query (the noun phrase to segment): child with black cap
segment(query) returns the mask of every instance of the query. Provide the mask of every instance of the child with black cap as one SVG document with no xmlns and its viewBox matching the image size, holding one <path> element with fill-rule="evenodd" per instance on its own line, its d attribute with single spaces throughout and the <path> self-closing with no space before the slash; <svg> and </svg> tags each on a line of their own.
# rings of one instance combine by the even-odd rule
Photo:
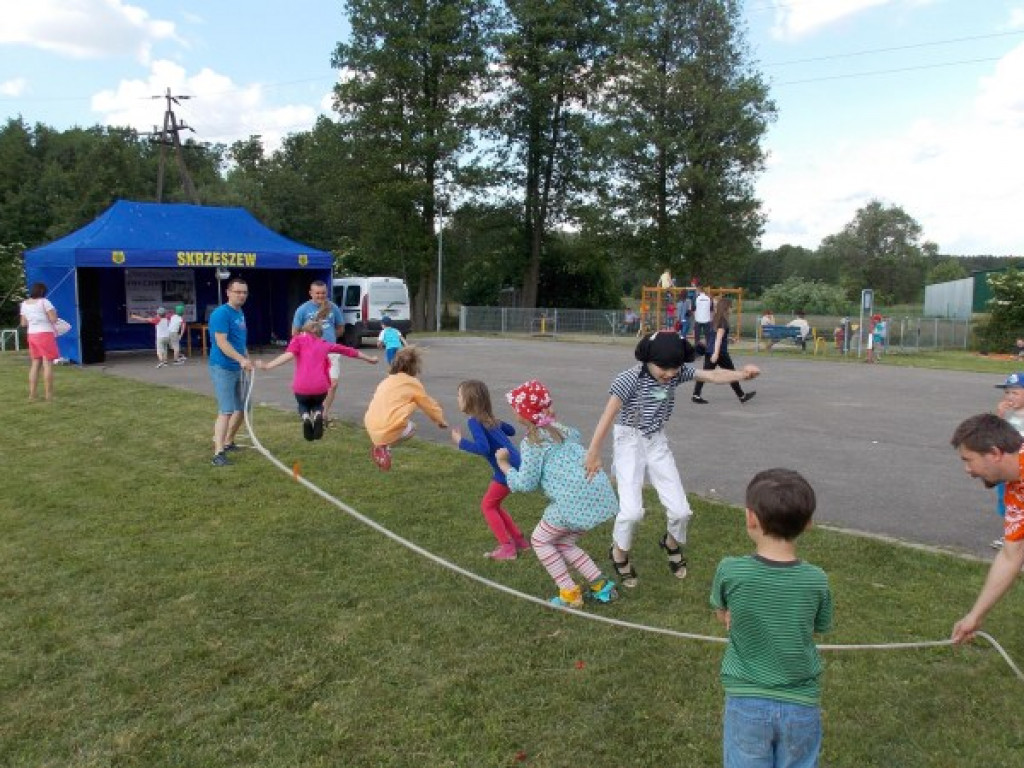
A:
<svg viewBox="0 0 1024 768">
<path fill-rule="evenodd" d="M 635 529 L 644 514 L 642 493 L 645 471 L 649 476 L 667 513 L 667 530 L 658 543 L 667 555 L 670 570 L 678 578 L 686 578 L 687 561 L 683 553 L 691 511 L 673 456 L 663 429 L 673 411 L 676 387 L 691 380 L 725 385 L 754 378 L 761 372 L 756 366 L 748 365 L 737 371 L 723 369 L 699 370 L 688 364 L 696 357 L 693 347 L 674 332 L 658 331 L 642 339 L 634 351 L 639 364 L 617 375 L 610 387 L 610 397 L 596 428 L 585 459 L 586 476 L 592 477 L 601 470 L 601 447 L 608 432 L 614 426 L 613 465 L 617 481 L 619 500 L 610 555 L 623 586 L 636 587 L 637 575 L 629 556 Z"/>
</svg>

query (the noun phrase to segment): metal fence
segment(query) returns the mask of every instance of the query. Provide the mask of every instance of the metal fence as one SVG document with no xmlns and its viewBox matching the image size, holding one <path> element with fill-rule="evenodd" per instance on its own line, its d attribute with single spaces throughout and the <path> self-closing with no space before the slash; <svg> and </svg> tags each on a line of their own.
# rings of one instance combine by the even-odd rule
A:
<svg viewBox="0 0 1024 768">
<path fill-rule="evenodd" d="M 554 336 L 575 334 L 608 337 L 635 337 L 639 329 L 639 320 L 628 320 L 627 310 L 599 310 L 552 308 L 472 307 L 461 305 L 459 313 L 459 331 L 464 332 Z M 888 318 L 888 347 L 890 351 L 913 352 L 924 349 L 967 349 L 972 347 L 973 324 L 970 318 L 945 318 L 895 317 Z M 843 318 L 836 316 L 808 315 L 806 319 L 818 336 L 833 341 L 836 328 L 841 326 Z M 753 341 L 758 318 L 755 313 L 744 313 L 737 330 L 741 339 Z M 789 318 L 779 316 L 779 323 L 785 323 Z M 860 318 L 852 317 L 851 321 L 856 324 Z"/>
<path fill-rule="evenodd" d="M 579 334 L 605 336 L 635 336 L 639 324 L 627 322 L 625 310 L 601 310 L 542 308 L 532 309 L 501 307 L 474 307 L 460 306 L 459 331 L 464 332 L 480 332 L 510 334 L 548 335 Z"/>
</svg>

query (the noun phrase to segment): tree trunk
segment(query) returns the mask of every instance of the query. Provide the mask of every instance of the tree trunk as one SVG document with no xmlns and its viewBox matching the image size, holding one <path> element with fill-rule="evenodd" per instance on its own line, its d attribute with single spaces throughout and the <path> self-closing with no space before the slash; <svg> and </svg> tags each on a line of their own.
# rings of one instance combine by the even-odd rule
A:
<svg viewBox="0 0 1024 768">
<path fill-rule="evenodd" d="M 538 300 L 540 265 L 543 236 L 542 228 L 534 226 L 531 231 L 530 242 L 530 255 L 524 275 L 521 306 L 525 308 L 536 308 Z"/>
</svg>

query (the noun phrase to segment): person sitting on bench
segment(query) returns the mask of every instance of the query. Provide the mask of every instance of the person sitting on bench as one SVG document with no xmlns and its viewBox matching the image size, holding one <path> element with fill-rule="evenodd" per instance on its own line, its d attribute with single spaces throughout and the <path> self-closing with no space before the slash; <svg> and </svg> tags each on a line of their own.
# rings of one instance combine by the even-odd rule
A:
<svg viewBox="0 0 1024 768">
<path fill-rule="evenodd" d="M 806 342 L 810 332 L 810 328 L 808 323 L 805 318 L 805 312 L 802 310 L 797 310 L 795 318 L 786 325 L 790 327 L 796 327 L 800 329 L 800 335 L 798 342 L 803 350 L 806 350 Z"/>
</svg>

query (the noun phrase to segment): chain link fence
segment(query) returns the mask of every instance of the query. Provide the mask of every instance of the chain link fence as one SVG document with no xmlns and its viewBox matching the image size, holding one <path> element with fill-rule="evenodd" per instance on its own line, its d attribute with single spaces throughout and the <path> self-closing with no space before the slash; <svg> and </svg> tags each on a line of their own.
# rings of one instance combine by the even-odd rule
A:
<svg viewBox="0 0 1024 768">
<path fill-rule="evenodd" d="M 460 306 L 459 331 L 464 332 L 540 335 L 550 335 L 579 334 L 616 337 L 635 336 L 639 328 L 639 321 L 630 319 L 625 310 L 601 310 L 542 308 L 533 309 L 502 307 L 474 307 Z"/>
<path fill-rule="evenodd" d="M 461 306 L 459 312 L 459 332 L 542 336 L 583 335 L 616 338 L 635 338 L 640 330 L 640 317 L 628 310 L 601 310 L 548 308 L 478 307 Z M 974 325 L 970 318 L 933 318 L 888 316 L 888 350 L 910 353 L 926 349 L 968 349 L 972 347 Z M 838 316 L 809 315 L 805 318 L 817 335 L 834 344 L 837 330 L 844 319 Z M 740 340 L 754 341 L 758 318 L 756 313 L 744 313 L 737 326 Z M 784 324 L 791 318 L 780 316 L 777 321 Z M 860 321 L 855 315 L 848 320 L 855 325 Z M 854 351 L 856 347 L 856 330 L 852 335 Z"/>
</svg>

